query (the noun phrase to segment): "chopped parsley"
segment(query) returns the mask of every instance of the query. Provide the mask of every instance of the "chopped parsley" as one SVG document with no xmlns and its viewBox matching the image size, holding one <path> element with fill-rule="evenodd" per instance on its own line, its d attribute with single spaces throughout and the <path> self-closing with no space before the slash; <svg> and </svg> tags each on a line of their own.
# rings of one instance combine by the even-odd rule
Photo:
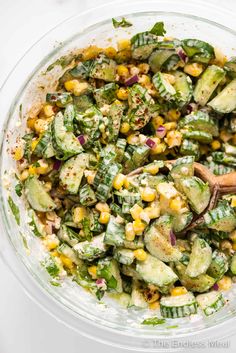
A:
<svg viewBox="0 0 236 353">
<path fill-rule="evenodd" d="M 123 28 L 132 26 L 133 24 L 125 19 L 123 16 L 122 19 L 119 21 L 114 18 L 112 18 L 112 21 L 114 28 L 124 27 Z"/>
<path fill-rule="evenodd" d="M 151 325 L 153 326 L 163 324 L 165 323 L 165 319 L 160 318 L 156 317 L 153 317 L 145 319 L 142 323 L 142 325 Z"/>
<path fill-rule="evenodd" d="M 164 27 L 164 23 L 162 22 L 157 22 L 152 28 L 150 31 L 150 33 L 151 33 L 158 36 L 163 36 L 166 32 L 165 28 Z"/>
<path fill-rule="evenodd" d="M 22 192 L 23 186 L 21 183 L 19 183 L 15 185 L 15 190 L 16 194 L 20 197 L 22 196 Z"/>
<path fill-rule="evenodd" d="M 13 215 L 14 215 L 16 221 L 19 226 L 20 224 L 20 214 L 19 207 L 16 205 L 10 195 L 8 198 L 8 203 Z"/>
</svg>

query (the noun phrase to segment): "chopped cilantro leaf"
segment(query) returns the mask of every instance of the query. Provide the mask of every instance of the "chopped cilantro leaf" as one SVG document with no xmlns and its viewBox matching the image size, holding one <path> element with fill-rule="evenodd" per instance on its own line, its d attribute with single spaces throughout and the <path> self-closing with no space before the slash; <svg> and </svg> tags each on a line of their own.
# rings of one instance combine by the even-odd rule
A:
<svg viewBox="0 0 236 353">
<path fill-rule="evenodd" d="M 128 21 L 123 17 L 122 17 L 121 21 L 119 21 L 114 18 L 112 18 L 112 21 L 114 28 L 124 27 L 128 27 L 133 26 L 131 25 L 133 24 Z"/>
</svg>

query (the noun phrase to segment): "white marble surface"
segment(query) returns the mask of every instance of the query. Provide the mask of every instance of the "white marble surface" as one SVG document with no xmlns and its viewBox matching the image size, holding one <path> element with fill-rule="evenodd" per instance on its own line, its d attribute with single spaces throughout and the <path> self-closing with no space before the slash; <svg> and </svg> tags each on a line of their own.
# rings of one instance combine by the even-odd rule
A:
<svg viewBox="0 0 236 353">
<path fill-rule="evenodd" d="M 0 353 L 66 353 L 77 353 L 86 350 L 88 353 L 93 351 L 107 353 L 112 352 L 117 353 L 121 353 L 124 351 L 99 344 L 81 336 L 71 331 L 39 308 L 36 304 L 31 301 L 24 292 L 16 280 L 6 267 L 0 257 L 0 276 L 1 280 L 0 289 Z M 0 87 L 2 84 L 9 72 L 16 62 L 33 43 L 38 39 L 47 31 L 66 18 L 93 6 L 109 2 L 108 0 L 0 0 L 0 40 L 1 44 L 0 67 Z M 207 0 L 207 2 L 217 4 L 231 9 L 234 14 L 236 10 L 236 0 L 228 0 L 224 2 L 221 0 Z M 229 349 L 212 349 L 207 351 L 213 352 L 216 351 L 221 353 L 226 352 L 232 353 L 236 342 L 236 336 L 230 339 L 231 344 Z M 197 350 L 199 353 L 203 350 Z"/>
</svg>

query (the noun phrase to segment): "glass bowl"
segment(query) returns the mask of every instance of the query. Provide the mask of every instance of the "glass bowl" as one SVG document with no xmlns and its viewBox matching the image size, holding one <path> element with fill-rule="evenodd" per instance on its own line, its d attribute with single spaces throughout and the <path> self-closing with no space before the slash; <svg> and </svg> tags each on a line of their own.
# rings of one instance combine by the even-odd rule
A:
<svg viewBox="0 0 236 353">
<path fill-rule="evenodd" d="M 24 134 L 26 117 L 36 115 L 40 105 L 45 99 L 45 92 L 53 90 L 59 77 L 66 68 L 59 65 L 50 65 L 66 54 L 73 55 L 77 48 L 82 48 L 94 43 L 101 47 L 115 45 L 117 40 L 148 29 L 157 21 L 164 21 L 168 36 L 173 36 L 178 38 L 195 37 L 207 41 L 220 48 L 229 56 L 233 54 L 236 36 L 236 32 L 224 26 L 197 16 L 202 11 L 208 11 L 211 17 L 219 19 L 223 16 L 226 23 L 230 17 L 228 13 L 200 2 L 191 3 L 191 6 L 180 1 L 146 1 L 148 2 L 113 3 L 78 15 L 62 23 L 47 34 L 29 50 L 16 66 L 6 81 L 0 95 L 1 116 L 6 120 L 2 129 L 0 170 L 1 176 L 1 223 L 0 251 L 5 261 L 21 283 L 26 292 L 40 305 L 59 320 L 82 334 L 112 345 L 139 351 L 164 351 L 181 350 L 196 344 L 198 348 L 204 348 L 207 340 L 226 336 L 232 334 L 235 321 L 235 310 L 236 302 L 235 287 L 227 295 L 230 304 L 214 316 L 207 318 L 197 315 L 190 318 L 169 320 L 164 324 L 154 327 L 140 325 L 143 319 L 152 315 L 158 315 L 158 312 L 151 312 L 123 309 L 113 301 L 106 298 L 100 303 L 91 295 L 68 278 L 60 287 L 53 286 L 49 277 L 41 263 L 45 255 L 38 240 L 29 229 L 24 200 L 17 197 L 14 190 L 17 181 L 15 177 L 15 163 L 10 155 L 16 139 Z M 127 29 L 113 29 L 111 18 L 122 14 L 134 25 Z M 20 226 L 9 209 L 9 195 L 20 210 Z M 180 13 L 183 8 L 187 14 Z"/>
</svg>

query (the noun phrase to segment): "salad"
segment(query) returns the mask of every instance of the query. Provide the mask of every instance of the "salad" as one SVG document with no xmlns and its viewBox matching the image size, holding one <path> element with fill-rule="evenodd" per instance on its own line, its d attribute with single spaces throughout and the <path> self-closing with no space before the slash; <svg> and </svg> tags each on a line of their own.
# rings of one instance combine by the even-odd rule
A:
<svg viewBox="0 0 236 353">
<path fill-rule="evenodd" d="M 209 207 L 212 191 L 209 185 L 194 174 L 194 161 L 200 162 L 216 175 L 228 174 L 236 169 L 236 58 L 229 59 L 209 43 L 196 39 L 178 39 L 165 36 L 166 31 L 162 22 L 157 22 L 152 29 L 135 35 L 130 39 L 119 40 L 116 48 L 91 46 L 82 50 L 81 55 L 74 57 L 60 78 L 55 92 L 48 92 L 38 116 L 28 118 L 26 134 L 18 141 L 12 153 L 18 168 L 18 182 L 15 189 L 18 196 L 27 198 L 30 230 L 41 240 L 47 254 L 43 265 L 53 279 L 52 285 L 60 285 L 67 276 L 92 293 L 100 300 L 105 294 L 117 299 L 125 308 L 159 309 L 163 318 L 180 318 L 197 313 L 199 306 L 205 316 L 213 314 L 226 304 L 224 291 L 230 290 L 236 274 L 236 195 L 226 195 L 220 198 L 214 207 Z M 124 19 L 120 21 L 113 19 L 114 27 L 128 27 L 133 25 Z M 190 227 L 200 214 L 202 221 Z M 10 206 L 14 212 L 14 204 L 11 199 Z"/>
</svg>

